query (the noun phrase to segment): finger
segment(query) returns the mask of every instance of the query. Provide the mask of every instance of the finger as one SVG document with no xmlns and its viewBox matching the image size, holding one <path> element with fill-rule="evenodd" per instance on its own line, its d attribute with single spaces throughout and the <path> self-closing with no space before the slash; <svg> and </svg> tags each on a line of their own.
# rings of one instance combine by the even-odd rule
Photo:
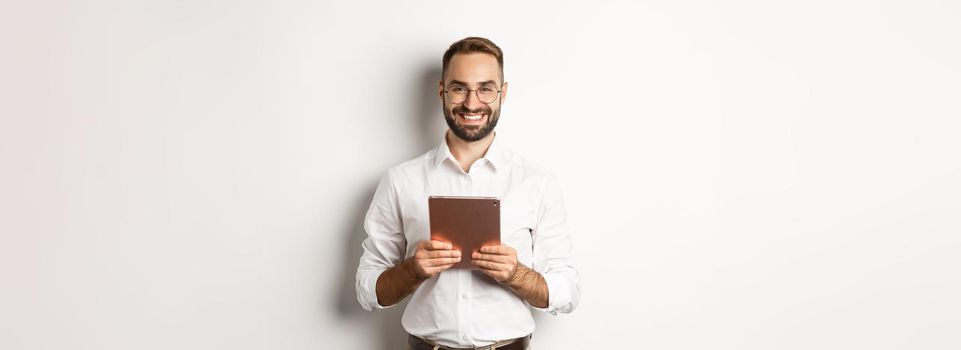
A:
<svg viewBox="0 0 961 350">
<path fill-rule="evenodd" d="M 507 278 L 506 276 L 508 272 L 495 270 L 485 269 L 481 269 L 477 271 L 479 271 L 485 275 L 488 276 L 498 282 L 499 282 L 503 283 Z"/>
<path fill-rule="evenodd" d="M 434 240 L 430 240 L 432 241 L 427 241 L 427 242 L 424 247 L 425 249 L 430 250 L 450 250 L 453 248 L 451 244 L 447 242 L 438 241 Z"/>
<path fill-rule="evenodd" d="M 473 260 L 472 263 L 480 267 L 485 270 L 496 271 L 509 271 L 508 265 L 484 260 Z"/>
<path fill-rule="evenodd" d="M 510 263 L 513 259 L 511 256 L 505 255 L 485 254 L 476 252 L 472 254 L 472 259 L 477 260 L 489 261 L 493 262 L 502 263 Z"/>
<path fill-rule="evenodd" d="M 447 258 L 425 259 L 423 261 L 422 266 L 433 267 L 445 265 L 454 264 L 461 261 L 461 258 L 457 257 L 458 258 Z"/>
<path fill-rule="evenodd" d="M 485 246 L 481 247 L 479 251 L 482 253 L 490 254 L 507 255 L 516 254 L 513 249 L 508 246 L 502 245 L 495 245 L 493 246 Z"/>
<path fill-rule="evenodd" d="M 509 260 L 516 259 L 516 253 L 512 251 L 508 251 L 504 254 L 500 253 L 494 253 L 476 252 L 476 251 L 472 253 L 472 257 L 480 258 L 485 260 L 496 259 L 505 259 Z"/>
<path fill-rule="evenodd" d="M 424 240 L 426 241 L 421 241 L 417 243 L 416 248 L 417 251 L 424 251 L 431 250 L 430 247 L 431 247 L 433 243 L 432 242 L 434 241 Z"/>
<path fill-rule="evenodd" d="M 483 269 L 483 268 L 481 269 L 476 271 L 479 271 L 484 274 L 496 280 L 496 278 L 494 275 L 495 271 L 491 270 Z"/>
<path fill-rule="evenodd" d="M 427 251 L 425 257 L 428 258 L 450 258 L 457 257 L 457 258 L 461 257 L 461 252 L 458 250 L 435 250 L 431 251 Z"/>
</svg>

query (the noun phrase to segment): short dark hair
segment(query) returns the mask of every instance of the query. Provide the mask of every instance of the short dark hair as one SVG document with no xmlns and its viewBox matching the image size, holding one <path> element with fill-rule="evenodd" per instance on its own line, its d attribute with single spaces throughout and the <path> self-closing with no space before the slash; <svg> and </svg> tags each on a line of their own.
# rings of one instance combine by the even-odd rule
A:
<svg viewBox="0 0 961 350">
<path fill-rule="evenodd" d="M 489 39 L 481 37 L 468 37 L 452 43 L 443 56 L 442 75 L 442 79 L 446 76 L 446 72 L 450 61 L 455 54 L 480 53 L 486 53 L 495 57 L 498 63 L 500 70 L 500 77 L 503 83 L 503 53 L 501 49 Z"/>
</svg>

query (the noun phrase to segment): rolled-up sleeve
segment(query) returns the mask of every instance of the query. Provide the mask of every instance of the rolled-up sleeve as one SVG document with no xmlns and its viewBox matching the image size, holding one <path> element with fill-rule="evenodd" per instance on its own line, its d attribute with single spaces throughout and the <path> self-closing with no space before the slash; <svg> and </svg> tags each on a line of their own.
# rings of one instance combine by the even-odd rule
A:
<svg viewBox="0 0 961 350">
<path fill-rule="evenodd" d="M 392 181 L 390 171 L 381 180 L 376 190 L 364 221 L 364 227 L 368 236 L 362 244 L 363 250 L 357 271 L 355 284 L 358 301 L 366 311 L 388 308 L 392 306 L 381 306 L 377 298 L 376 289 L 377 280 L 384 271 L 402 262 L 404 256 L 406 241 L 403 231 L 402 220 L 398 209 L 396 187 Z"/>
<path fill-rule="evenodd" d="M 544 187 L 537 224 L 532 233 L 533 237 L 533 252 L 534 264 L 533 269 L 543 276 L 548 287 L 548 306 L 544 308 L 533 308 L 555 315 L 559 313 L 571 313 L 577 306 L 580 299 L 580 290 L 578 273 L 573 266 L 572 245 L 572 240 L 567 228 L 565 208 L 558 183 L 553 176 L 549 176 Z"/>
</svg>

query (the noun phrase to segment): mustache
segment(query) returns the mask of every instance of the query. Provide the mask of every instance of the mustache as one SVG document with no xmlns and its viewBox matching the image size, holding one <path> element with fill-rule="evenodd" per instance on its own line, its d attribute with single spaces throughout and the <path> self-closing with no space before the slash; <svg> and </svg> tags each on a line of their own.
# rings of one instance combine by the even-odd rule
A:
<svg viewBox="0 0 961 350">
<path fill-rule="evenodd" d="M 465 114 L 485 114 L 489 115 L 491 114 L 491 110 L 489 108 L 483 107 L 474 110 L 470 110 L 463 106 L 458 106 L 453 109 L 452 112 L 456 113 Z"/>
</svg>

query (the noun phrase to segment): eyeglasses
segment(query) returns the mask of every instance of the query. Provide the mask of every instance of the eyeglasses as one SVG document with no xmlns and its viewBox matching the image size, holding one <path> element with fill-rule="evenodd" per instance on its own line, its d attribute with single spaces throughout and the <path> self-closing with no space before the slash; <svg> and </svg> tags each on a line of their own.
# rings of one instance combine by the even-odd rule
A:
<svg viewBox="0 0 961 350">
<path fill-rule="evenodd" d="M 461 85 L 453 85 L 443 90 L 449 103 L 456 104 L 462 103 L 467 100 L 468 97 L 471 92 L 475 92 L 479 101 L 488 104 L 496 101 L 502 92 L 497 85 L 491 84 L 486 84 L 476 89 L 468 89 Z"/>
</svg>

